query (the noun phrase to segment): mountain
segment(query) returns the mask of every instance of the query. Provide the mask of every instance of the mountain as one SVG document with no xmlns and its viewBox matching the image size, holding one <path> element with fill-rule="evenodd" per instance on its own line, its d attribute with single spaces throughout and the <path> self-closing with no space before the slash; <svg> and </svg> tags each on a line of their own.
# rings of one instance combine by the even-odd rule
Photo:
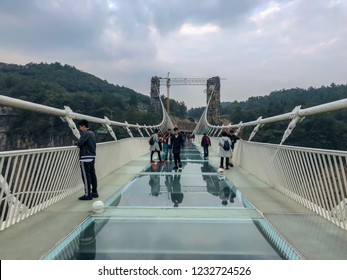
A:
<svg viewBox="0 0 347 280">
<path fill-rule="evenodd" d="M 333 83 L 329 86 L 324 86 L 317 88 L 299 89 L 301 88 L 285 89 L 271 92 L 270 95 L 251 97 L 245 101 L 221 102 L 221 117 L 228 120 L 226 124 L 230 123 L 238 124 L 240 121 L 245 122 L 257 120 L 261 116 L 265 118 L 285 113 L 291 112 L 296 106 L 301 105 L 301 109 L 307 108 L 346 98 L 347 98 L 347 85 L 337 85 Z M 292 133 L 287 139 L 285 143 L 287 145 L 338 150 L 347 150 L 347 124 L 347 110 L 336 111 L 338 112 L 325 113 L 308 117 L 298 123 Z M 263 125 L 251 141 L 279 144 L 282 138 L 284 132 L 287 128 L 289 121 Z M 197 120 L 203 111 L 204 107 L 189 109 L 187 115 Z M 254 127 L 243 128 L 241 134 L 241 138 L 248 139 Z"/>
<path fill-rule="evenodd" d="M 150 97 L 123 86 L 114 85 L 91 74 L 81 71 L 70 65 L 62 65 L 57 62 L 49 64 L 45 63 L 20 65 L 0 63 L 0 94 L 17 98 L 57 108 L 64 109 L 64 105 L 69 106 L 74 112 L 102 118 L 106 115 L 109 119 L 123 122 L 146 124 L 157 124 L 161 118 L 152 114 L 150 108 Z M 302 89 L 298 88 L 275 91 L 266 96 L 256 96 L 242 102 L 221 102 L 221 117 L 229 123 L 236 123 L 256 120 L 260 115 L 264 118 L 290 112 L 299 104 L 302 109 L 341 99 L 347 98 L 347 85 L 340 85 L 332 84 L 318 88 Z M 0 149 L 5 150 L 71 145 L 74 137 L 67 125 L 58 118 L 21 110 L 9 110 L 5 108 L 0 108 Z M 337 150 L 347 150 L 347 125 L 347 111 L 332 112 L 308 117 L 298 124 L 284 144 L 290 145 Z M 252 141 L 272 143 L 279 143 L 288 125 L 289 121 L 265 125 L 260 129 Z M 193 108 L 188 111 L 184 103 L 170 100 L 171 113 L 173 117 L 189 118 L 188 124 L 198 121 L 205 107 Z M 94 125 L 93 129 L 98 133 L 98 142 L 113 140 L 102 127 Z M 119 139 L 128 135 L 123 128 L 114 128 L 116 134 Z M 241 137 L 247 140 L 253 128 L 243 128 Z M 162 95 L 162 99 L 166 105 L 166 99 Z M 133 131 L 136 137 L 138 132 Z"/>
<path fill-rule="evenodd" d="M 62 65 L 57 62 L 49 64 L 45 63 L 20 65 L 0 63 L 0 94 L 44 105 L 61 109 L 68 105 L 75 112 L 101 118 L 107 117 L 112 120 L 123 122 L 145 124 L 158 124 L 162 116 L 154 116 L 150 109 L 150 97 L 123 86 L 114 85 L 91 74 L 81 71 L 70 65 Z M 4 143 L 0 148 L 6 150 L 71 145 L 73 138 L 70 128 L 58 118 L 21 110 L 11 110 L 0 114 L 3 121 L 2 136 Z M 180 114 L 187 111 L 185 105 L 172 100 L 172 114 Z M 98 140 L 99 142 L 112 140 L 111 136 L 102 128 L 95 125 L 95 130 L 100 133 Z M 127 132 L 122 128 L 114 128 L 117 138 L 127 137 Z M 132 132 L 137 136 L 137 131 Z"/>
<path fill-rule="evenodd" d="M 347 98 L 347 85 L 338 85 L 332 84 L 329 86 L 324 86 L 317 88 L 299 89 L 301 88 L 285 89 L 271 92 L 268 96 L 258 97 L 251 97 L 245 102 L 232 102 L 228 110 L 224 112 L 233 123 L 245 122 L 255 120 L 261 116 L 265 118 L 293 111 L 296 106 L 301 105 L 301 109 L 307 108 L 346 98 Z M 335 111 L 337 112 L 324 113 L 307 117 L 297 124 L 291 135 L 287 139 L 285 144 L 290 145 L 317 148 L 339 150 L 347 150 L 347 143 L 345 140 L 347 137 L 347 110 Z M 254 141 L 280 144 L 284 131 L 288 128 L 289 121 L 285 121 L 266 125 L 259 129 L 256 135 L 252 140 Z M 243 132 L 248 138 L 253 128 L 248 128 Z"/>
</svg>

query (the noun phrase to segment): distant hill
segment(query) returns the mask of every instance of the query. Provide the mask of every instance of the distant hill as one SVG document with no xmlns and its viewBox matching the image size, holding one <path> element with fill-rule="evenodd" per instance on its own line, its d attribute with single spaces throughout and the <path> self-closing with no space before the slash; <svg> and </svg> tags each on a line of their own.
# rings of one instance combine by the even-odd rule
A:
<svg viewBox="0 0 347 280">
<path fill-rule="evenodd" d="M 154 116 L 150 109 L 150 97 L 123 86 L 114 85 L 91 74 L 81 71 L 70 65 L 62 65 L 57 62 L 49 64 L 45 63 L 20 65 L 0 63 L 0 94 L 32 102 L 62 109 L 65 105 L 70 107 L 74 112 L 102 118 L 106 116 L 110 119 L 115 121 L 144 124 L 158 124 L 162 116 Z M 73 137 L 67 125 L 57 118 L 15 109 L 11 114 L 10 122 L 6 124 L 5 149 L 21 149 L 25 148 L 70 145 Z M 185 105 L 174 100 L 171 100 L 173 114 L 181 114 L 185 115 L 186 111 Z M 103 129 L 94 128 L 101 133 L 98 138 L 99 141 L 108 141 L 113 139 L 107 134 L 102 133 Z M 127 135 L 123 128 L 115 129 L 117 137 L 121 138 Z"/>
<path fill-rule="evenodd" d="M 14 97 L 18 95 L 23 95 L 31 99 L 35 99 L 34 91 L 43 92 L 49 94 L 54 90 L 56 94 L 67 93 L 74 93 L 105 94 L 109 93 L 120 98 L 122 102 L 127 102 L 134 106 L 134 101 L 148 105 L 150 103 L 149 96 L 143 95 L 123 86 L 115 85 L 109 83 L 95 76 L 77 69 L 69 65 L 62 65 L 57 62 L 52 64 L 42 63 L 36 64 L 32 63 L 21 65 L 0 63 L 0 89 L 3 94 L 10 95 Z M 26 90 L 20 93 L 19 90 Z"/>
<path fill-rule="evenodd" d="M 340 85 L 332 84 L 329 86 L 323 86 L 319 88 L 315 88 L 311 87 L 307 89 L 294 88 L 275 91 L 266 96 L 251 97 L 247 100 L 242 102 L 235 101 L 231 102 L 221 102 L 221 109 L 222 118 L 228 120 L 232 123 L 237 124 L 241 121 L 245 122 L 255 120 L 261 116 L 265 118 L 289 112 L 291 112 L 296 106 L 301 105 L 302 109 L 342 99 L 347 98 L 347 85 Z M 326 113 L 305 118 L 302 122 L 298 124 L 284 144 L 288 145 L 301 146 L 316 148 L 340 150 L 347 150 L 347 110 L 330 113 Z M 265 125 L 259 130 L 252 140 L 253 141 L 279 144 L 288 125 L 289 121 Z M 196 119 L 200 117 L 205 107 L 190 109 L 186 114 Z M 247 140 L 254 127 L 250 128 L 244 128 L 242 132 L 242 137 Z"/>
<path fill-rule="evenodd" d="M 113 120 L 124 122 L 145 124 L 157 124 L 160 117 L 152 115 L 150 108 L 150 97 L 123 86 L 114 85 L 91 74 L 81 71 L 70 65 L 62 65 L 58 62 L 49 64 L 45 63 L 20 65 L 0 63 L 0 94 L 62 109 L 67 105 L 75 112 L 102 118 L 106 116 Z M 340 85 L 332 84 L 326 87 L 302 89 L 298 88 L 275 91 L 266 96 L 252 97 L 242 102 L 233 101 L 221 103 L 221 118 L 232 123 L 236 123 L 256 120 L 260 115 L 264 118 L 292 111 L 296 105 L 301 105 L 302 109 L 337 100 L 347 98 L 347 85 Z M 67 125 L 57 118 L 20 110 L 3 111 L 0 115 L 0 144 L 1 150 L 8 150 L 41 147 L 70 145 L 74 139 Z M 290 145 L 341 150 L 347 150 L 347 125 L 347 111 L 334 112 L 306 118 L 297 126 L 285 144 Z M 279 143 L 289 122 L 282 122 L 262 127 L 252 141 Z M 176 117 L 189 119 L 188 124 L 198 120 L 205 107 L 191 108 L 188 112 L 184 102 L 178 102 L 172 99 L 170 102 L 171 114 Z M 98 142 L 113 140 L 109 134 L 105 134 L 102 128 L 94 125 L 93 129 L 99 133 Z M 119 128 L 115 128 L 116 136 L 120 138 L 127 136 L 126 130 Z M 253 128 L 245 128 L 242 132 L 242 137 L 247 140 Z M 162 96 L 165 105 L 167 100 Z"/>
<path fill-rule="evenodd" d="M 311 87 L 306 90 L 298 88 L 271 92 L 268 96 L 258 97 L 251 97 L 245 102 L 233 102 L 226 113 L 234 124 L 242 121 L 247 121 L 256 120 L 260 115 L 264 118 L 273 116 L 284 113 L 291 112 L 296 106 L 301 105 L 302 109 L 342 99 L 347 98 L 347 85 L 338 85 L 332 84 L 327 87 L 323 86 L 319 88 L 315 88 Z M 337 150 L 347 150 L 347 110 L 321 114 L 305 118 L 302 122 L 298 124 L 286 141 L 285 145 L 290 145 Z M 253 139 L 255 141 L 273 143 L 279 143 L 286 128 L 287 128 L 289 121 L 272 124 L 268 124 L 261 128 Z M 251 132 L 253 128 L 248 128 L 244 133 L 248 136 Z"/>
</svg>

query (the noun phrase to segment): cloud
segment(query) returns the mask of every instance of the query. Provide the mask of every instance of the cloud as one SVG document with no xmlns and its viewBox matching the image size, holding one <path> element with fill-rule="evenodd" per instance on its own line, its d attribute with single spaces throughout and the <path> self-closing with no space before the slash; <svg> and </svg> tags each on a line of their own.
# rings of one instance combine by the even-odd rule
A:
<svg viewBox="0 0 347 280">
<path fill-rule="evenodd" d="M 346 82 L 345 74 L 347 69 L 343 59 L 347 54 L 347 0 L 328 0 L 324 1 L 306 0 L 245 0 L 241 1 L 217 0 L 175 0 L 171 1 L 147 0 L 107 0 L 103 1 L 87 0 L 41 0 L 1 0 L 0 5 L 0 61 L 23 64 L 31 62 L 59 62 L 69 64 L 115 84 L 126 85 L 141 93 L 149 94 L 151 76 L 166 76 L 169 71 L 173 77 L 211 77 L 216 75 L 223 77 L 221 97 L 223 101 L 244 100 L 251 96 L 264 95 L 276 89 L 328 85 L 333 82 L 337 84 Z M 185 101 L 188 107 L 205 105 L 204 86 L 172 87 L 172 97 Z M 162 94 L 167 91 L 163 87 Z"/>
<path fill-rule="evenodd" d="M 180 29 L 178 33 L 184 35 L 205 35 L 211 33 L 215 33 L 220 31 L 220 26 L 208 23 L 203 25 L 198 26 L 198 25 L 187 24 L 183 24 Z"/>
</svg>

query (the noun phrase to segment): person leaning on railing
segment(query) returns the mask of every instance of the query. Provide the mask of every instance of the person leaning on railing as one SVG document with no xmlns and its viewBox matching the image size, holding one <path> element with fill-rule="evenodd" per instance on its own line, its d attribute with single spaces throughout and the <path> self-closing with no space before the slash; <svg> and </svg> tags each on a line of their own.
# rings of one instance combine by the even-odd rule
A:
<svg viewBox="0 0 347 280">
<path fill-rule="evenodd" d="M 228 135 L 227 135 L 231 141 L 231 155 L 229 159 L 229 166 L 232 167 L 233 167 L 232 160 L 232 156 L 235 144 L 240 138 L 241 137 L 236 136 L 234 131 L 233 129 L 229 129 Z"/>
<path fill-rule="evenodd" d="M 98 197 L 97 186 L 97 178 L 95 172 L 96 145 L 96 137 L 93 131 L 90 130 L 88 120 L 83 119 L 78 122 L 79 129 L 81 132 L 81 136 L 76 144 L 80 149 L 80 163 L 82 179 L 84 184 L 84 188 L 85 194 L 78 199 L 80 200 L 91 200 Z"/>
</svg>

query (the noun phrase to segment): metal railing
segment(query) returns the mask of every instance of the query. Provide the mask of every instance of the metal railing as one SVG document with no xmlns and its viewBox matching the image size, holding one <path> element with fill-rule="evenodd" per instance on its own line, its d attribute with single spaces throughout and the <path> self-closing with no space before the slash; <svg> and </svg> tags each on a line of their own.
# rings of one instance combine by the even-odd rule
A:
<svg viewBox="0 0 347 280">
<path fill-rule="evenodd" d="M 2 170 L 0 181 L 0 231 L 36 213 L 82 189 L 82 182 L 79 163 L 79 149 L 76 147 L 61 147 L 57 148 L 36 149 L 6 152 L 0 152 L 0 170 Z M 137 137 L 133 138 L 120 139 L 122 140 L 97 144 L 96 173 L 99 179 L 109 174 L 129 162 L 148 152 L 148 138 Z"/>
<path fill-rule="evenodd" d="M 304 109 L 297 105 L 292 112 L 287 113 L 267 118 L 260 117 L 256 120 L 244 123 L 224 125 L 212 125 L 208 123 L 207 116 L 209 101 L 194 131 L 199 136 L 204 133 L 212 137 L 218 137 L 223 130 L 237 128 L 236 136 L 244 126 L 255 126 L 248 141 L 238 141 L 233 156 L 233 161 L 240 166 L 285 195 L 317 213 L 328 220 L 347 230 L 347 152 L 286 146 L 282 144 L 289 137 L 292 131 L 303 118 L 313 115 L 340 110 L 347 109 L 347 99 L 340 100 Z M 279 145 L 251 142 L 252 138 L 263 125 L 287 120 L 291 120 L 283 135 Z M 220 149 L 217 145 L 218 139 L 213 140 L 215 149 Z"/>
<path fill-rule="evenodd" d="M 82 187 L 79 163 L 79 151 L 77 147 L 62 147 L 58 148 L 35 149 L 6 152 L 0 152 L 0 231 L 32 215 L 65 198 Z M 81 137 L 73 120 L 86 119 L 91 122 L 103 125 L 113 137 L 115 141 L 97 144 L 97 150 L 96 171 L 99 178 L 104 177 L 128 162 L 148 152 L 148 139 L 144 137 L 143 129 L 149 137 L 155 127 L 162 131 L 174 126 L 160 99 L 163 115 L 161 123 L 156 125 L 144 125 L 124 123 L 110 120 L 106 117 L 102 119 L 73 112 L 68 106 L 63 110 L 5 96 L 0 95 L 0 106 L 22 109 L 59 117 L 66 121 L 76 137 Z M 113 131 L 112 126 L 125 127 L 130 137 L 119 141 Z M 137 129 L 141 137 L 134 137 L 130 129 Z"/>
<path fill-rule="evenodd" d="M 301 109 L 301 105 L 294 108 L 292 112 L 290 112 L 279 115 L 266 118 L 263 119 L 261 115 L 257 120 L 256 120 L 243 123 L 242 120 L 239 124 L 219 125 L 213 125 L 208 122 L 207 117 L 207 111 L 211 98 L 210 99 L 194 131 L 195 135 L 206 133 L 210 136 L 219 136 L 222 131 L 226 129 L 237 129 L 236 135 L 245 127 L 254 127 L 254 128 L 248 140 L 251 141 L 260 128 L 266 124 L 289 120 L 291 120 L 281 139 L 280 144 L 283 144 L 290 135 L 298 123 L 302 121 L 305 117 L 313 115 L 347 109 L 347 98 L 324 104 L 304 109 Z M 211 95 L 212 98 L 213 91 Z"/>
<path fill-rule="evenodd" d="M 347 230 L 347 152 L 343 151 L 336 151 L 298 147 L 250 142 L 251 141 L 239 141 L 236 146 L 235 154 L 233 157 L 235 163 L 283 194 L 346 230 Z"/>
<path fill-rule="evenodd" d="M 105 115 L 104 119 L 91 116 L 73 112 L 71 108 L 67 106 L 64 106 L 64 110 L 35 103 L 13 98 L 6 96 L 0 95 L 0 106 L 2 106 L 20 109 L 46 114 L 48 115 L 60 117 L 63 121 L 67 122 L 74 135 L 79 139 L 80 135 L 75 123 L 74 120 L 78 120 L 85 119 L 90 122 L 103 125 L 111 135 L 115 141 L 117 138 L 112 128 L 112 126 L 122 127 L 127 130 L 130 137 L 134 137 L 130 129 L 136 129 L 143 138 L 144 136 L 142 130 L 146 132 L 149 137 L 153 130 L 153 129 L 157 128 L 161 131 L 165 131 L 169 128 L 174 127 L 171 120 L 163 105 L 161 98 L 159 98 L 163 114 L 162 119 L 160 123 L 155 125 L 148 125 L 130 124 L 125 121 L 124 123 L 108 119 Z"/>
</svg>

